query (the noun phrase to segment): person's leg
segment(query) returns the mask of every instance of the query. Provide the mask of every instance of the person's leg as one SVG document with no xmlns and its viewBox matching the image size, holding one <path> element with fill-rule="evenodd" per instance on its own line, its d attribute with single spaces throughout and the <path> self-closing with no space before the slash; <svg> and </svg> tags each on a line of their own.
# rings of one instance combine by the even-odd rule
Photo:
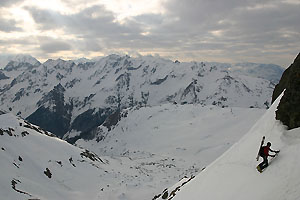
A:
<svg viewBox="0 0 300 200">
<path fill-rule="evenodd" d="M 261 170 L 262 170 L 267 167 L 268 167 L 268 161 L 267 156 L 264 156 L 263 159 L 263 161 L 260 166 Z"/>
</svg>

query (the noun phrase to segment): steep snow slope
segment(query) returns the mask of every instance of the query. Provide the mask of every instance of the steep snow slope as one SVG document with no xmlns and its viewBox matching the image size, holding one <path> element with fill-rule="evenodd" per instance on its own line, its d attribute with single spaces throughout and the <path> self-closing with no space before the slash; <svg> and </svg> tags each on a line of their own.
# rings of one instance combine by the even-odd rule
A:
<svg viewBox="0 0 300 200">
<path fill-rule="evenodd" d="M 300 144 L 300 128 L 289 131 L 285 130 L 279 121 L 275 121 L 275 111 L 281 97 L 281 95 L 273 104 L 271 108 L 266 113 L 237 144 L 233 145 L 227 152 L 210 165 L 193 180 L 182 188 L 173 199 L 178 200 L 195 200 L 202 199 L 225 200 L 239 199 L 248 200 L 296 200 L 300 198 L 300 162 L 299 158 Z M 263 135 L 267 136 L 265 140 L 273 142 L 271 148 L 281 150 L 279 155 L 265 171 L 261 174 L 256 171 L 256 166 L 258 163 L 255 158 L 257 154 L 259 144 Z"/>
<path fill-rule="evenodd" d="M 248 131 L 250 128 L 265 111 L 264 109 L 235 108 L 222 108 L 215 106 L 187 105 L 178 105 L 166 104 L 161 106 L 145 107 L 137 109 L 130 109 L 126 111 L 127 117 L 122 118 L 116 126 L 112 127 L 110 132 L 104 125 L 99 127 L 94 140 L 85 141 L 80 139 L 75 144 L 91 150 L 99 155 L 112 157 L 118 160 L 122 169 L 119 169 L 121 173 L 116 175 L 116 182 L 106 194 L 112 199 L 117 199 L 120 197 L 130 200 L 141 199 L 151 199 L 163 189 L 172 185 L 185 176 L 189 177 L 198 174 L 202 168 L 212 162 Z M 132 179 L 128 178 L 127 171 L 134 168 L 137 176 Z M 123 180 L 123 184 L 119 185 L 119 180 Z M 97 142 L 97 138 L 103 138 L 101 140 Z"/>
<path fill-rule="evenodd" d="M 1 171 L 0 176 L 0 198 L 13 200 L 26 199 L 37 199 L 50 200 L 61 199 L 68 200 L 97 199 L 97 195 L 99 191 L 101 180 L 97 175 L 102 173 L 105 174 L 105 167 L 109 168 L 105 160 L 101 160 L 98 156 L 87 151 L 73 146 L 55 137 L 51 134 L 42 130 L 38 127 L 30 124 L 10 114 L 2 114 L 0 118 L 0 167 Z"/>
</svg>

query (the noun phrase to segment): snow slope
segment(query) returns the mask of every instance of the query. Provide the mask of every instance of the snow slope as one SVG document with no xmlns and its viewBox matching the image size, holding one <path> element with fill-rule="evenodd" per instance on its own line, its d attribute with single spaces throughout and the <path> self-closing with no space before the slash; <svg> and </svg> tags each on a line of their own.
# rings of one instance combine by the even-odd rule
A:
<svg viewBox="0 0 300 200">
<path fill-rule="evenodd" d="M 31 124 L 10 114 L 2 114 L 0 118 L 0 167 L 1 171 L 0 176 L 0 199 L 18 200 L 23 199 L 32 199 L 55 200 L 61 199 L 68 200 L 97 199 L 101 179 L 96 175 L 101 174 L 105 174 L 105 167 L 110 168 L 107 165 L 106 160 L 102 160 L 94 154 L 86 152 L 88 151 L 75 147 L 55 137 L 50 133 L 42 130 L 38 127 Z"/>
<path fill-rule="evenodd" d="M 296 200 L 300 199 L 300 161 L 299 157 L 300 147 L 300 128 L 288 131 L 282 126 L 280 122 L 275 120 L 275 111 L 281 97 L 279 97 L 265 114 L 238 143 L 234 145 L 224 154 L 210 165 L 194 179 L 184 186 L 173 199 L 178 200 L 196 200 L 201 199 L 224 200 L 240 199 L 247 200 Z M 261 174 L 256 171 L 256 167 L 258 163 L 255 159 L 261 139 L 264 134 L 267 140 L 272 142 L 271 149 L 280 149 L 281 151 L 279 155 L 265 171 Z"/>
<path fill-rule="evenodd" d="M 105 126 L 100 126 L 98 134 L 94 140 L 85 141 L 81 139 L 76 142 L 77 145 L 91 150 L 99 155 L 110 157 L 114 158 L 121 167 L 120 174 L 116 174 L 115 183 L 111 188 L 111 191 L 107 191 L 103 198 L 104 200 L 108 196 L 112 199 L 118 199 L 119 197 L 130 200 L 141 199 L 151 199 L 165 188 L 171 186 L 185 176 L 189 177 L 198 174 L 202 169 L 213 161 L 244 135 L 265 111 L 264 109 L 234 108 L 222 108 L 215 106 L 187 105 L 181 105 L 166 104 L 159 106 L 147 107 L 127 110 L 127 117 L 121 119 L 118 124 L 109 132 Z M 133 179 L 130 178 L 133 168 L 136 172 Z M 105 138 L 97 143 L 97 138 L 102 136 Z M 119 186 L 120 180 L 124 182 Z"/>
<path fill-rule="evenodd" d="M 11 114 L 0 114 L 0 197 L 13 200 L 26 199 L 40 199 L 53 200 L 60 199 L 73 200 L 88 199 L 121 200 L 152 199 L 162 188 L 169 187 L 185 176 L 195 175 L 227 149 L 249 130 L 251 126 L 261 114 L 266 110 L 262 109 L 236 108 L 222 108 L 215 106 L 203 107 L 199 105 L 178 105 L 164 104 L 166 105 L 134 109 L 129 109 L 127 118 L 123 118 L 106 136 L 104 140 L 97 143 L 97 140 L 87 141 L 79 140 L 80 146 L 87 147 L 101 155 L 101 158 L 91 152 L 71 145 L 55 137 L 51 134 Z M 47 167 L 52 175 L 51 177 L 46 176 Z"/>
</svg>

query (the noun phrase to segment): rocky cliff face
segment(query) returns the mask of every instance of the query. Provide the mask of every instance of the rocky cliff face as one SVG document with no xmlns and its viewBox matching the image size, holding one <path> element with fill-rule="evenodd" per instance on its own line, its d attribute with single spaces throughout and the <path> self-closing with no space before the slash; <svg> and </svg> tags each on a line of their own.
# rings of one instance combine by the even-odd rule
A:
<svg viewBox="0 0 300 200">
<path fill-rule="evenodd" d="M 285 70 L 279 83 L 275 88 L 273 94 L 272 99 L 272 103 L 285 89 L 284 95 L 281 100 L 278 106 L 278 110 L 276 112 L 276 119 L 282 121 L 284 125 L 285 125 L 290 129 L 300 127 L 300 52 L 294 61 L 294 62 L 290 67 Z"/>
</svg>

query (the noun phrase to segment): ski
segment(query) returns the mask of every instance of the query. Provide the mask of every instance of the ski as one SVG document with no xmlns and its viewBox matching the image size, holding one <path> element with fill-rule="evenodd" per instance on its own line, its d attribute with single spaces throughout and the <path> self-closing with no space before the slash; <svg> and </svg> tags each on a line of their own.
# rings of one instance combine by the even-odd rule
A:
<svg viewBox="0 0 300 200">
<path fill-rule="evenodd" d="M 266 136 L 263 136 L 259 149 L 256 159 L 258 161 L 259 160 L 259 156 L 260 150 L 264 143 L 265 137 Z"/>
</svg>

